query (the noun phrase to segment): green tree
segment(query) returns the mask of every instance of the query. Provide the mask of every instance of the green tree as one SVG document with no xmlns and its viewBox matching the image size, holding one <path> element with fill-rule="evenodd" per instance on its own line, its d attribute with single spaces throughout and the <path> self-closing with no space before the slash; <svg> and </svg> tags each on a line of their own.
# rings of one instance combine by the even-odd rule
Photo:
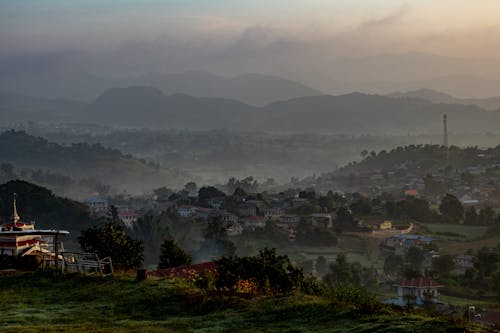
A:
<svg viewBox="0 0 500 333">
<path fill-rule="evenodd" d="M 472 206 L 468 208 L 467 209 L 465 212 L 465 216 L 464 223 L 468 225 L 473 225 L 477 224 L 478 220 L 478 216 L 476 210 L 474 206 Z"/>
<path fill-rule="evenodd" d="M 404 261 L 403 257 L 395 254 L 390 254 L 384 261 L 384 273 L 391 278 L 400 276 L 403 272 L 404 265 Z"/>
<path fill-rule="evenodd" d="M 162 243 L 161 248 L 161 252 L 159 260 L 158 268 L 162 269 L 165 268 L 183 266 L 191 264 L 192 260 L 192 257 L 189 253 L 182 249 L 174 238 L 170 236 Z"/>
<path fill-rule="evenodd" d="M 424 251 L 421 248 L 413 246 L 409 247 L 406 253 L 405 258 L 406 263 L 407 263 L 413 267 L 418 270 L 421 270 L 425 259 L 424 255 Z"/>
<path fill-rule="evenodd" d="M 447 222 L 455 223 L 459 223 L 463 220 L 464 216 L 464 208 L 461 202 L 455 196 L 450 194 L 446 194 L 443 198 L 439 207 L 440 212 Z"/>
<path fill-rule="evenodd" d="M 79 244 L 84 252 L 95 253 L 102 258 L 107 257 L 111 257 L 115 268 L 124 270 L 137 268 L 142 265 L 144 248 L 141 241 L 135 240 L 126 234 L 124 224 L 110 222 L 100 227 L 95 226 L 82 231 L 78 239 Z"/>
<path fill-rule="evenodd" d="M 494 224 L 495 220 L 495 213 L 491 206 L 486 206 L 482 208 L 481 209 L 477 219 L 478 224 L 483 225 L 490 225 Z"/>
<path fill-rule="evenodd" d="M 432 259 L 431 268 L 433 273 L 437 275 L 439 277 L 448 277 L 451 273 L 455 267 L 454 259 L 452 255 L 441 255 L 438 257 L 436 257 Z"/>
</svg>

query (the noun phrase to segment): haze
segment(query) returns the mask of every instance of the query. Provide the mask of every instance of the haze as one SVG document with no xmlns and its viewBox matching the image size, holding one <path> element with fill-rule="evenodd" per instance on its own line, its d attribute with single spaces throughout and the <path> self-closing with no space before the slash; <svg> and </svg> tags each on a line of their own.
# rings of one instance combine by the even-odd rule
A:
<svg viewBox="0 0 500 333">
<path fill-rule="evenodd" d="M 355 90 L 374 93 L 388 93 L 396 90 L 415 89 L 423 86 L 436 89 L 462 97 L 483 97 L 495 95 L 500 73 L 499 67 L 500 46 L 500 2 L 486 0 L 474 1 L 330 1 L 308 0 L 265 1 L 79 1 L 1 1 L 0 9 L 0 72 L 5 79 L 16 78 L 13 90 L 21 90 L 29 77 L 49 72 L 67 77 L 76 73 L 103 76 L 131 76 L 149 73 L 174 73 L 197 69 L 228 76 L 246 73 L 264 73 L 300 81 L 326 93 L 346 93 Z"/>
</svg>

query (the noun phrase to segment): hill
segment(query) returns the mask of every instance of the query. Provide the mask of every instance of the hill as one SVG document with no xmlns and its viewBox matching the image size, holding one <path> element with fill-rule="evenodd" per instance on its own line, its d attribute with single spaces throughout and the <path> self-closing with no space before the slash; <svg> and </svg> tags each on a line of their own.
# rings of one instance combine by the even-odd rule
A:
<svg viewBox="0 0 500 333">
<path fill-rule="evenodd" d="M 161 90 L 165 93 L 181 93 L 199 97 L 206 97 L 234 99 L 250 105 L 261 106 L 272 102 L 305 96 L 321 95 L 323 93 L 298 82 L 274 76 L 250 73 L 232 77 L 226 77 L 200 71 L 190 71 L 188 72 L 160 75 L 162 74 L 153 74 L 145 75 L 134 80 L 133 83 L 137 85 L 147 85 L 155 87 Z"/>
<path fill-rule="evenodd" d="M 105 123 L 113 123 L 118 125 L 133 126 L 137 127 L 148 126 L 155 128 L 188 128 L 201 129 L 240 126 L 243 119 L 250 117 L 257 109 L 237 101 L 219 98 L 198 98 L 182 94 L 166 95 L 158 89 L 151 87 L 129 87 L 127 88 L 115 88 L 107 90 L 92 103 L 86 107 L 82 116 L 82 121 L 89 120 Z"/>
<path fill-rule="evenodd" d="M 370 332 L 487 332 L 486 328 L 472 325 L 465 325 L 450 319 L 408 312 L 398 309 L 381 308 L 377 310 L 363 310 L 363 305 L 350 301 L 340 304 L 334 303 L 325 298 L 309 296 L 260 297 L 248 300 L 220 295 L 205 294 L 188 282 L 170 279 L 145 281 L 138 283 L 129 277 L 123 276 L 106 279 L 72 276 L 57 276 L 39 273 L 0 277 L 0 299 L 7 301 L 0 303 L 0 323 L 5 331 L 46 332 L 205 332 Z"/>
<path fill-rule="evenodd" d="M 394 98 L 385 96 L 357 93 L 335 96 L 328 95 L 303 97 L 272 103 L 262 107 L 256 107 L 233 100 L 220 98 L 203 98 L 180 94 L 167 95 L 156 88 L 138 86 L 134 87 L 108 89 L 93 102 L 88 104 L 78 112 L 72 113 L 71 121 L 66 117 L 60 117 L 60 121 L 67 121 L 139 128 L 148 127 L 157 129 L 174 128 L 201 129 L 215 129 L 228 128 L 236 130 L 255 131 L 306 132 L 356 134 L 387 134 L 398 135 L 436 133 L 442 133 L 442 116 L 447 113 L 450 133 L 474 133 L 497 132 L 500 119 L 500 111 L 490 112 L 473 105 L 432 103 L 420 98 Z M 12 115 L 16 114 L 11 106 Z"/>
<path fill-rule="evenodd" d="M 389 94 L 386 96 L 397 98 L 419 98 L 435 103 L 455 104 L 470 105 L 475 105 L 486 110 L 494 111 L 500 109 L 500 97 L 480 98 L 457 98 L 451 95 L 434 90 L 421 88 L 421 89 L 405 92 L 397 92 Z"/>
<path fill-rule="evenodd" d="M 59 99 L 48 99 L 8 92 L 0 92 L 0 117 L 3 122 L 16 122 L 39 121 L 62 121 L 71 120 L 83 107 L 86 103 L 71 100 Z"/>
<path fill-rule="evenodd" d="M 50 170 L 79 179 L 95 179 L 119 189 L 130 192 L 147 190 L 153 188 L 159 184 L 163 184 L 171 186 L 180 186 L 192 177 L 179 171 L 165 168 L 135 158 L 130 155 L 123 155 L 119 150 L 106 148 L 98 144 L 79 143 L 65 146 L 49 142 L 43 138 L 31 136 L 24 132 L 12 130 L 0 133 L 0 161 L 11 163 L 18 168 L 23 167 L 34 169 Z"/>
<path fill-rule="evenodd" d="M 22 220 L 28 222 L 35 221 L 37 228 L 44 229 L 68 229 L 73 237 L 78 237 L 79 231 L 91 225 L 92 221 L 89 215 L 89 211 L 85 205 L 79 202 L 56 196 L 50 191 L 40 186 L 20 180 L 15 180 L 0 185 L 0 221 L 5 222 L 9 220 L 12 214 L 13 204 L 13 194 L 17 193 L 17 208 Z"/>
</svg>

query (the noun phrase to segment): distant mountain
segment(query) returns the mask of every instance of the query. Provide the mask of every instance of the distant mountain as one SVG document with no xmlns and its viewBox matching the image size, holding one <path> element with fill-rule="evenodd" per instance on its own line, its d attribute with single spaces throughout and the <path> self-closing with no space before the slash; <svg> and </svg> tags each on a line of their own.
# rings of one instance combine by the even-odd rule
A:
<svg viewBox="0 0 500 333">
<path fill-rule="evenodd" d="M 72 119 L 85 105 L 85 103 L 76 101 L 61 99 L 47 99 L 9 92 L 0 92 L 0 117 L 4 122 L 13 121 L 11 122 L 28 121 L 60 121 Z"/>
<path fill-rule="evenodd" d="M 266 122 L 268 126 L 283 130 L 333 132 L 347 133 L 400 134 L 440 133 L 442 129 L 442 120 L 443 114 L 448 114 L 449 131 L 460 133 L 484 132 L 489 131 L 494 132 L 498 131 L 497 125 L 500 120 L 500 112 L 489 112 L 475 106 L 443 104 L 434 104 L 425 100 L 412 98 L 400 99 L 376 95 L 370 95 L 358 93 L 346 94 L 348 95 L 308 97 L 273 103 L 265 107 L 268 115 Z"/>
<path fill-rule="evenodd" d="M 253 113 L 259 109 L 234 100 L 215 98 L 198 98 L 182 94 L 166 95 L 156 88 L 150 87 L 130 87 L 126 88 L 114 88 L 106 91 L 84 109 L 81 120 L 126 126 L 140 127 L 147 126 L 155 128 L 181 128 L 202 129 L 232 127 L 241 127 L 241 121 L 247 118 L 251 118 Z"/>
<path fill-rule="evenodd" d="M 199 97 L 227 98 L 237 100 L 252 105 L 261 106 L 271 102 L 305 96 L 321 95 L 323 93 L 298 82 L 289 80 L 281 77 L 258 74 L 245 74 L 233 77 L 226 77 L 200 71 L 193 71 L 169 74 L 159 74 L 155 73 L 134 77 L 107 77 L 69 71 L 68 73 L 50 72 L 45 72 L 30 76 L 28 73 L 23 76 L 12 75 L 0 77 L 0 90 L 10 91 L 48 98 L 64 98 L 89 101 L 94 99 L 103 91 L 115 87 L 144 86 L 151 86 L 159 89 L 163 92 L 169 94 L 181 93 Z"/>
<path fill-rule="evenodd" d="M 299 82 L 288 80 L 280 77 L 258 74 L 246 74 L 233 77 L 224 77 L 205 72 L 197 71 L 190 71 L 181 73 L 164 75 L 154 74 L 147 75 L 134 80 L 134 83 L 140 85 L 147 85 L 155 87 L 166 93 L 183 93 L 198 97 L 204 97 L 225 98 L 238 100 L 248 104 L 261 106 L 276 101 L 306 96 L 322 95 L 322 92 L 309 87 Z"/>
<path fill-rule="evenodd" d="M 471 105 L 475 105 L 487 110 L 496 110 L 500 109 L 500 97 L 480 98 L 457 98 L 451 95 L 434 90 L 430 89 L 426 89 L 422 88 L 422 89 L 415 90 L 402 93 L 403 92 L 397 92 L 386 95 L 390 97 L 401 98 L 419 98 L 435 103 L 456 104 Z"/>
<path fill-rule="evenodd" d="M 326 95 L 296 98 L 285 101 L 275 102 L 262 107 L 251 106 L 234 100 L 218 98 L 200 98 L 182 94 L 166 95 L 157 88 L 147 87 L 109 88 L 93 102 L 88 104 L 78 112 L 72 113 L 71 122 L 78 122 L 130 127 L 205 129 L 220 129 L 225 128 L 237 130 L 260 131 L 303 132 L 361 134 L 415 134 L 438 133 L 442 132 L 442 115 L 448 113 L 448 123 L 450 132 L 461 133 L 474 133 L 497 132 L 500 121 L 500 111 L 488 111 L 472 105 L 432 103 L 421 98 L 396 98 L 385 96 L 356 93 L 336 96 Z M 60 121 L 70 121 L 64 117 Z"/>
<path fill-rule="evenodd" d="M 64 146 L 49 142 L 43 138 L 31 136 L 24 131 L 10 131 L 0 133 L 0 161 L 14 164 L 18 169 L 23 167 L 33 169 L 49 170 L 78 179 L 96 179 L 117 189 L 133 192 L 148 190 L 159 185 L 180 186 L 192 178 L 185 173 L 151 164 L 143 160 L 137 159 L 129 155 L 123 155 L 119 150 L 106 148 L 98 144 L 90 145 L 86 143 L 81 143 Z"/>
</svg>

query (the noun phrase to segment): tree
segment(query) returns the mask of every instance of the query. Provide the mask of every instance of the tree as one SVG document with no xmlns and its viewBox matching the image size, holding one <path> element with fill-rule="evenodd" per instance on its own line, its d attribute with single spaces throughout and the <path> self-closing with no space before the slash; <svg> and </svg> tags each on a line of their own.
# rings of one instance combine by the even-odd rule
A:
<svg viewBox="0 0 500 333">
<path fill-rule="evenodd" d="M 187 252 L 181 248 L 177 242 L 173 237 L 169 236 L 165 240 L 161 246 L 161 252 L 158 267 L 159 269 L 182 266 L 191 264 L 192 260 L 192 256 Z"/>
<path fill-rule="evenodd" d="M 455 223 L 459 223 L 463 220 L 464 216 L 464 208 L 461 202 L 455 196 L 450 194 L 446 194 L 443 198 L 440 205 L 439 209 L 441 213 L 447 222 Z"/>
<path fill-rule="evenodd" d="M 362 267 L 358 262 L 348 263 L 345 253 L 339 253 L 335 261 L 330 264 L 329 271 L 325 276 L 323 280 L 328 287 L 332 289 L 345 286 L 368 287 L 376 284 L 376 271 L 372 268 L 368 268 Z"/>
<path fill-rule="evenodd" d="M 423 264 L 425 259 L 424 255 L 424 251 L 420 248 L 418 247 L 412 246 L 410 247 L 409 247 L 405 256 L 405 261 L 410 265 L 416 269 L 421 270 Z"/>
<path fill-rule="evenodd" d="M 108 209 L 107 216 L 110 221 L 114 223 L 119 223 L 120 221 L 118 213 L 118 209 L 113 205 L 111 205 Z"/>
<path fill-rule="evenodd" d="M 316 271 L 319 275 L 323 276 L 324 275 L 328 272 L 328 263 L 325 257 L 323 256 L 318 256 L 316 260 Z"/>
<path fill-rule="evenodd" d="M 82 231 L 81 235 L 77 238 L 81 247 L 84 252 L 96 253 L 99 257 L 103 258 L 108 256 L 112 258 L 113 264 L 117 269 L 124 269 L 124 270 L 137 268 L 142 265 L 144 248 L 142 242 L 131 238 L 126 234 L 124 224 L 110 222 L 101 227 L 92 227 Z"/>
<path fill-rule="evenodd" d="M 476 210 L 474 206 L 471 206 L 466 210 L 465 215 L 464 223 L 468 225 L 473 225 L 477 224 L 478 220 L 478 216 Z"/>
<path fill-rule="evenodd" d="M 212 259 L 213 257 L 230 256 L 234 255 L 236 251 L 236 246 L 232 241 L 227 239 L 226 229 L 223 224 L 222 220 L 218 218 L 213 218 L 209 223 L 205 232 L 205 240 L 201 244 L 200 248 L 198 251 L 199 255 L 208 259 Z"/>
<path fill-rule="evenodd" d="M 391 254 L 385 259 L 384 264 L 384 273 L 388 276 L 392 278 L 393 277 L 397 277 L 403 273 L 404 267 L 404 261 L 403 257 L 393 254 Z"/>
<path fill-rule="evenodd" d="M 495 220 L 495 213 L 491 206 L 486 206 L 482 208 L 481 209 L 477 219 L 478 224 L 483 225 L 490 225 L 494 224 Z"/>
<path fill-rule="evenodd" d="M 432 271 L 440 277 L 448 277 L 455 267 L 454 259 L 452 255 L 441 255 L 438 257 L 436 257 L 432 259 L 431 267 Z"/>
<path fill-rule="evenodd" d="M 186 183 L 184 187 L 185 190 L 190 193 L 195 193 L 197 190 L 197 185 L 196 183 L 191 181 L 191 182 Z"/>
</svg>

